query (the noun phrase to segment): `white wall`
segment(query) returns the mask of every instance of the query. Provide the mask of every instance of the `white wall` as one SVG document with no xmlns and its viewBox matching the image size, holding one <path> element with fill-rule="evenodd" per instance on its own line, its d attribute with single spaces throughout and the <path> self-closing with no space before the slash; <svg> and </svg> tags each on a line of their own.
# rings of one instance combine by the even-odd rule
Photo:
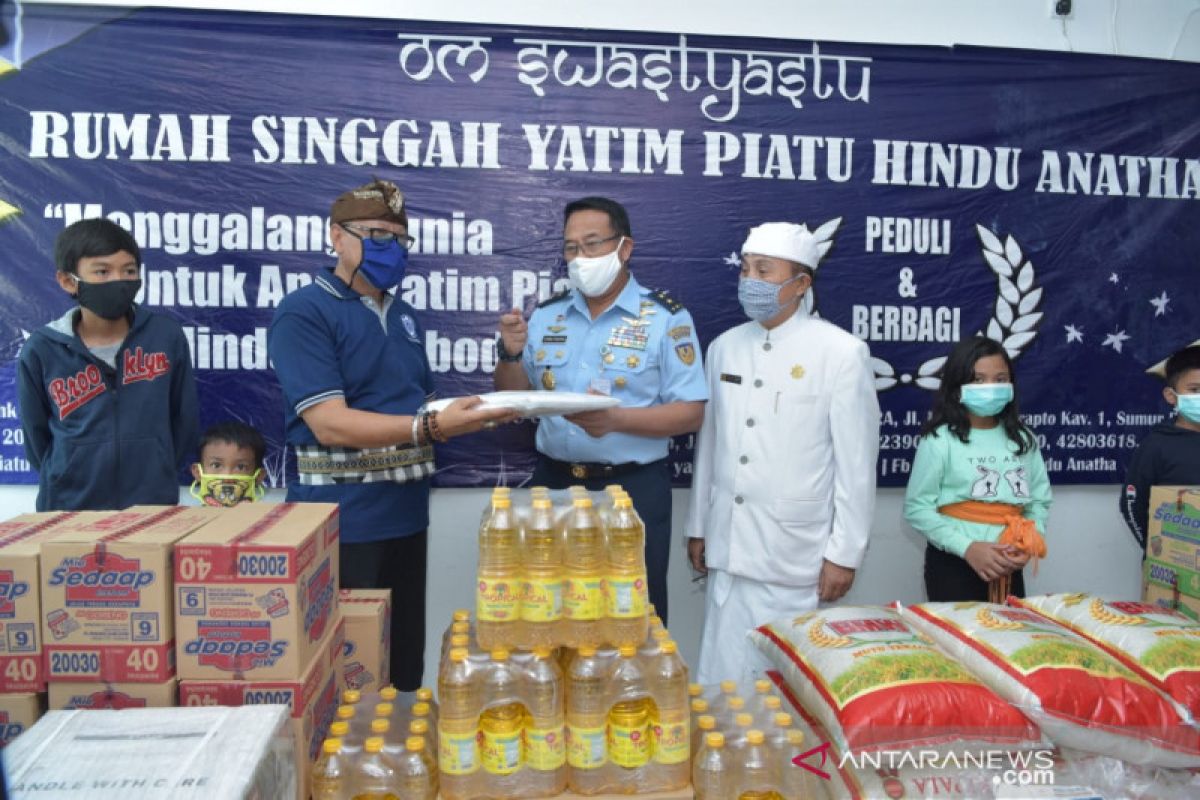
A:
<svg viewBox="0 0 1200 800">
<path fill-rule="evenodd" d="M 335 5 L 321 0 L 232 0 L 209 2 L 170 0 L 159 5 L 507 24 L 642 30 L 904 44 L 961 44 L 1076 51 L 1200 62 L 1200 0 L 1074 0 L 1074 14 L 1064 23 L 1051 18 L 1052 0 L 770 0 L 658 2 L 614 0 L 586 4 L 559 0 L 444 0 L 439 3 L 388 2 L 384 0 L 343 0 Z M 1028 581 L 1030 592 L 1070 590 L 1102 592 L 1110 596 L 1132 598 L 1139 592 L 1139 551 L 1116 513 L 1117 487 L 1058 486 L 1049 522 L 1051 556 Z M 426 682 L 433 682 L 439 636 L 453 609 L 472 605 L 475 536 L 480 512 L 487 500 L 487 490 L 436 490 L 432 505 Z M 922 600 L 922 540 L 902 521 L 902 490 L 884 488 L 878 495 L 872 545 L 848 601 L 866 603 Z M 695 663 L 702 619 L 702 590 L 691 582 L 681 547 L 673 555 L 670 577 L 672 630 L 687 661 Z M 26 487 L 0 487 L 0 518 L 33 509 L 34 493 Z M 675 490 L 675 538 L 680 541 L 688 491 Z"/>
</svg>

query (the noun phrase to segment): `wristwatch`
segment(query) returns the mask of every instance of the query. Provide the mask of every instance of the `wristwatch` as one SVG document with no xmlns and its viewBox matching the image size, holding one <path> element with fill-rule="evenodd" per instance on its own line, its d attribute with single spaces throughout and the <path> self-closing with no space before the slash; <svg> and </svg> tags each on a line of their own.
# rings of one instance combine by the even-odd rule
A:
<svg viewBox="0 0 1200 800">
<path fill-rule="evenodd" d="M 522 353 L 512 354 L 508 353 L 504 345 L 502 338 L 497 338 L 497 354 L 499 361 L 506 363 L 514 363 L 522 361 Z"/>
</svg>

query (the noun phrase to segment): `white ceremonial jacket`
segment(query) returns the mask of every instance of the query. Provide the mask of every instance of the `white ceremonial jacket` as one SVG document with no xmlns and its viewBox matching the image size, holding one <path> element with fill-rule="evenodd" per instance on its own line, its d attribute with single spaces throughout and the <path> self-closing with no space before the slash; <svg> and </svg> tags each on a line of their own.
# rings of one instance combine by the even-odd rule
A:
<svg viewBox="0 0 1200 800">
<path fill-rule="evenodd" d="M 755 321 L 730 329 L 711 343 L 705 362 L 709 392 L 703 425 L 698 435 L 686 536 L 706 539 L 706 564 L 711 568 L 762 581 L 790 586 L 816 585 L 823 559 L 857 570 L 866 552 L 874 510 L 880 414 L 867 345 L 846 331 L 802 311 L 770 332 Z"/>
</svg>

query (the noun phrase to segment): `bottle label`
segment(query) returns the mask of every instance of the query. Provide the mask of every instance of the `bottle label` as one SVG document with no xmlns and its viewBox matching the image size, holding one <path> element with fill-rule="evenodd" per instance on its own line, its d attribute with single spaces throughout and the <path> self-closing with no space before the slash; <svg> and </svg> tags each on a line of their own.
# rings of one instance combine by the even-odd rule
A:
<svg viewBox="0 0 1200 800">
<path fill-rule="evenodd" d="M 561 768 L 566 762 L 566 737 L 564 724 L 544 729 L 532 728 L 525 729 L 526 765 L 532 769 L 542 771 L 552 771 Z"/>
<path fill-rule="evenodd" d="M 632 726 L 610 722 L 608 730 L 608 747 L 610 759 L 620 767 L 630 769 L 638 768 L 646 765 L 650 761 L 652 746 L 649 722 L 636 723 Z"/>
<path fill-rule="evenodd" d="M 554 622 L 560 620 L 563 614 L 563 581 L 559 578 L 548 579 L 527 577 L 522 583 L 520 610 L 520 619 L 529 622 Z"/>
<path fill-rule="evenodd" d="M 453 775 L 468 775 L 473 773 L 479 768 L 479 759 L 478 746 L 475 732 L 451 733 L 439 730 L 439 768 L 442 773 Z"/>
<path fill-rule="evenodd" d="M 519 618 L 519 581 L 512 579 L 491 579 L 479 577 L 477 584 L 476 603 L 477 620 L 487 622 L 512 622 Z"/>
<path fill-rule="evenodd" d="M 690 742 L 687 722 L 660 722 L 654 726 L 654 760 L 658 763 L 670 765 L 682 763 L 689 760 L 690 752 Z"/>
<path fill-rule="evenodd" d="M 630 577 L 622 576 L 609 576 L 605 583 L 605 591 L 607 602 L 607 616 L 611 618 L 625 619 L 646 617 L 648 612 L 648 590 L 646 576 L 642 575 Z"/>
<path fill-rule="evenodd" d="M 599 576 L 567 578 L 563 580 L 563 597 L 564 615 L 567 619 L 579 621 L 589 621 L 602 619 L 604 610 L 603 581 Z"/>
<path fill-rule="evenodd" d="M 481 731 L 481 753 L 482 765 L 488 773 L 496 775 L 509 775 L 515 773 L 522 766 L 522 732 L 519 726 L 516 730 L 503 732 Z"/>
<path fill-rule="evenodd" d="M 604 726 L 596 727 L 588 727 L 569 725 L 567 729 L 568 733 L 568 762 L 571 767 L 578 769 L 596 769 L 602 767 L 606 762 L 606 730 Z"/>
</svg>

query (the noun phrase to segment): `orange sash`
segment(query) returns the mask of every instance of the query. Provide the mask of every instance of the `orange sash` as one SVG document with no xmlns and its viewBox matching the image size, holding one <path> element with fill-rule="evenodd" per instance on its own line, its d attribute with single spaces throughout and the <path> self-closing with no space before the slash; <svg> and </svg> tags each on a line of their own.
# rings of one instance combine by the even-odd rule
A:
<svg viewBox="0 0 1200 800">
<path fill-rule="evenodd" d="M 1038 559 L 1046 557 L 1047 551 L 1045 541 L 1033 521 L 1023 516 L 1023 507 L 1013 504 L 967 500 L 939 507 L 939 513 L 956 519 L 980 524 L 1003 525 L 1003 530 L 998 540 L 999 544 L 1011 546 L 1029 555 L 1032 561 L 1033 573 L 1037 574 Z M 989 583 L 989 603 L 1005 603 L 1010 588 L 1011 576 L 1005 576 Z"/>
</svg>

